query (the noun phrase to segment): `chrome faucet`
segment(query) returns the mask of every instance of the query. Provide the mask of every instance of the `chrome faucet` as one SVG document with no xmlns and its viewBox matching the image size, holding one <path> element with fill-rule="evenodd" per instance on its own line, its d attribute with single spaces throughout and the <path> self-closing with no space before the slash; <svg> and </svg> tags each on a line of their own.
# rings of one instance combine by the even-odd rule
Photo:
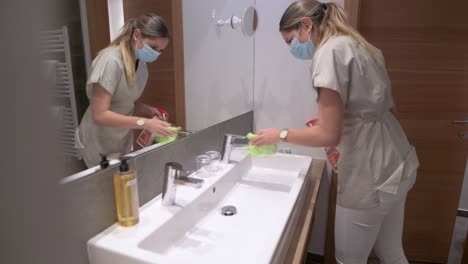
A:
<svg viewBox="0 0 468 264">
<path fill-rule="evenodd" d="M 248 138 L 245 136 L 238 135 L 232 134 L 225 134 L 224 137 L 223 145 L 222 158 L 222 162 L 227 163 L 234 163 L 236 162 L 230 160 L 231 153 L 232 149 L 237 148 L 245 147 L 248 145 L 246 144 L 235 144 L 233 143 L 237 140 L 244 140 Z"/>
<path fill-rule="evenodd" d="M 200 179 L 193 178 L 187 176 L 193 171 L 187 171 L 182 168 L 182 165 L 176 162 L 170 162 L 165 164 L 164 183 L 163 185 L 162 200 L 163 205 L 168 206 L 175 204 L 176 192 L 176 185 L 183 185 L 192 187 L 199 188 L 203 185 L 204 181 Z"/>
</svg>

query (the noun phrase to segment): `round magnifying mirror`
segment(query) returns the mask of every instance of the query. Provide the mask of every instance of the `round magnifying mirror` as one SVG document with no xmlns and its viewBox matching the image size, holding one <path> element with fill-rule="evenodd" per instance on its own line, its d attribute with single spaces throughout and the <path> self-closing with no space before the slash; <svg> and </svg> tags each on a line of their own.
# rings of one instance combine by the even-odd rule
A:
<svg viewBox="0 0 468 264">
<path fill-rule="evenodd" d="M 242 27 L 243 33 L 247 36 L 253 36 L 256 30 L 258 22 L 258 19 L 256 10 L 253 6 L 249 6 L 245 11 L 243 16 L 242 23 Z"/>
</svg>

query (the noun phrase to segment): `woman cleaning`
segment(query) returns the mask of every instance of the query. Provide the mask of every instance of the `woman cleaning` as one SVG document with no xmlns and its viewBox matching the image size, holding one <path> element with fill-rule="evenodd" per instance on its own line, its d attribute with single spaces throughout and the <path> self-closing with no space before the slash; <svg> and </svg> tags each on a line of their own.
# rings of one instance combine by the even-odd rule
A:
<svg viewBox="0 0 468 264">
<path fill-rule="evenodd" d="M 280 21 L 279 29 L 292 54 L 299 59 L 312 60 L 310 71 L 312 80 L 311 84 L 318 94 L 318 122 L 311 127 L 292 129 L 262 129 L 250 143 L 257 145 L 273 144 L 282 141 L 294 144 L 315 147 L 329 147 L 334 146 L 339 157 L 337 164 L 338 184 L 335 226 L 335 253 L 337 263 L 352 264 L 365 264 L 373 247 L 382 264 L 408 263 L 402 247 L 402 236 L 406 195 L 415 182 L 417 168 L 419 165 L 415 150 L 409 143 L 399 123 L 391 111 L 394 106 L 392 97 L 390 80 L 386 70 L 382 53 L 370 44 L 346 22 L 344 11 L 335 3 L 323 3 L 313 0 L 300 0 L 292 3 L 285 11 Z"/>
<path fill-rule="evenodd" d="M 87 94 L 91 104 L 87 109 L 76 133 L 76 145 L 80 148 L 85 162 L 88 167 L 98 165 L 101 159 L 101 155 L 124 155 L 131 151 L 133 144 L 133 136 L 132 129 L 147 129 L 152 132 L 165 136 L 174 136 L 174 132 L 169 129 L 170 124 L 159 119 L 150 118 L 160 115 L 156 108 L 143 104 L 139 99 L 145 88 L 148 77 L 148 73 L 146 63 L 154 62 L 168 45 L 170 34 L 167 24 L 162 17 L 152 14 L 147 14 L 126 22 L 121 33 L 107 48 L 103 49 L 93 61 L 92 70 L 87 83 Z M 145 114 L 148 118 L 133 116 L 134 110 Z"/>
</svg>

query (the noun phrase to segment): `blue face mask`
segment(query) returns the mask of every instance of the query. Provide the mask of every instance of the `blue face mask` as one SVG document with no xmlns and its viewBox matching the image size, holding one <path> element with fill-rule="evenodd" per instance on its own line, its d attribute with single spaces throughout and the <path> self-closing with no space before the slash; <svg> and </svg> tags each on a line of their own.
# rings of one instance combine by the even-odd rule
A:
<svg viewBox="0 0 468 264">
<path fill-rule="evenodd" d="M 302 43 L 298 40 L 296 36 L 291 43 L 290 47 L 290 51 L 292 55 L 299 59 L 304 60 L 311 60 L 315 52 L 315 46 L 311 40 L 310 37 L 306 42 Z"/>
<path fill-rule="evenodd" d="M 161 53 L 153 49 L 148 45 L 144 43 L 142 44 L 144 44 L 143 48 L 139 48 L 141 49 L 135 47 L 135 54 L 137 58 L 141 61 L 146 62 L 154 62 L 159 56 L 160 54 Z"/>
</svg>

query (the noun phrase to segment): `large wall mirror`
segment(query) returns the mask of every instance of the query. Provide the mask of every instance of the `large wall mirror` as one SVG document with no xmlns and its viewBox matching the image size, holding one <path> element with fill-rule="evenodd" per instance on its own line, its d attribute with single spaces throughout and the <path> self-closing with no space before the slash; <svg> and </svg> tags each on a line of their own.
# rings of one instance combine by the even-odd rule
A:
<svg viewBox="0 0 468 264">
<path fill-rule="evenodd" d="M 254 56 L 254 33 L 257 21 L 256 14 L 253 8 L 254 0 L 231 1 L 227 0 L 160 0 L 156 1 L 138 0 L 63 0 L 62 18 L 53 28 L 42 33 L 43 47 L 45 55 L 44 69 L 51 82 L 54 100 L 53 111 L 59 126 L 61 143 L 64 150 L 65 176 L 76 174 L 90 174 L 100 170 L 99 166 L 88 168 L 76 147 L 75 132 L 90 104 L 89 94 L 87 94 L 86 83 L 92 70 L 91 64 L 94 58 L 118 36 L 125 21 L 147 13 L 154 13 L 165 18 L 170 30 L 171 38 L 167 47 L 155 62 L 147 63 L 148 81 L 140 99 L 144 104 L 166 110 L 168 114 L 168 123 L 181 128 L 178 138 L 185 137 L 223 121 L 253 110 Z M 143 147 L 136 141 L 142 130 L 133 129 L 133 146 L 130 152 L 121 154 L 137 155 L 165 144 L 152 141 L 150 145 Z M 147 117 L 135 110 L 133 115 Z"/>
</svg>

